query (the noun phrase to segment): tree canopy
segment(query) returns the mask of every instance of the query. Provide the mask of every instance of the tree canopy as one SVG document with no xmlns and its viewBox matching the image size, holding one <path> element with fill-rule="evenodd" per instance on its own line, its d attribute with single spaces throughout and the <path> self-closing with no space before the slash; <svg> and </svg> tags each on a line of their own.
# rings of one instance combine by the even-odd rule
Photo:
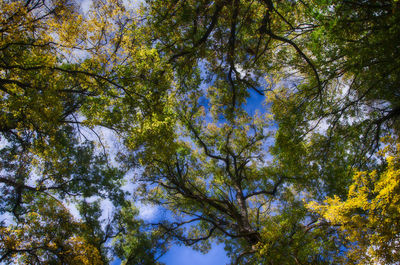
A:
<svg viewBox="0 0 400 265">
<path fill-rule="evenodd" d="M 69 0 L 0 0 L 0 213 L 0 264 L 109 264 L 116 256 L 125 264 L 159 264 L 159 259 L 172 244 L 183 244 L 206 253 L 214 243 L 223 244 L 232 264 L 370 264 L 377 262 L 392 264 L 399 262 L 398 221 L 398 143 L 400 108 L 400 16 L 399 1 L 261 0 L 174 1 L 148 0 L 131 9 L 124 0 L 91 0 L 89 9 Z M 151 204 L 164 214 L 147 221 L 138 218 L 137 202 Z"/>
</svg>

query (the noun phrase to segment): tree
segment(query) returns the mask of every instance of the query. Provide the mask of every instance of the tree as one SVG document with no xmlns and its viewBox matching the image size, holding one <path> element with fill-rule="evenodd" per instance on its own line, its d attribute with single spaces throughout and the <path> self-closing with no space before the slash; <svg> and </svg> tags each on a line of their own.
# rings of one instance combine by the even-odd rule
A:
<svg viewBox="0 0 400 265">
<path fill-rule="evenodd" d="M 347 258 L 354 264 L 366 264 L 377 263 L 394 264 L 399 261 L 398 246 L 399 190 L 399 149 L 400 145 L 393 139 L 389 139 L 386 147 L 381 150 L 380 155 L 384 157 L 387 162 L 386 167 L 382 170 L 375 170 L 370 172 L 362 171 L 355 172 L 353 178 L 353 182 L 350 186 L 346 200 L 342 200 L 337 196 L 325 198 L 324 204 L 319 204 L 315 202 L 310 202 L 308 206 L 311 210 L 321 215 L 323 219 L 321 222 L 329 222 L 329 225 L 337 227 L 338 231 L 344 235 L 349 241 Z"/>
<path fill-rule="evenodd" d="M 74 64 L 60 61 L 66 56 L 63 48 L 72 50 L 81 48 L 74 43 L 83 41 L 78 32 L 77 26 L 83 19 L 71 3 L 64 1 L 29 1 L 25 3 L 17 1 L 2 1 L 2 18 L 1 69 L 2 73 L 1 112 L 1 132 L 5 144 L 2 150 L 2 168 L 7 169 L 2 174 L 1 179 L 6 197 L 4 202 L 17 216 L 23 193 L 27 191 L 35 191 L 39 193 L 45 193 L 49 191 L 59 191 L 61 196 L 83 194 L 90 195 L 108 188 L 112 189 L 114 181 L 118 183 L 121 174 L 117 169 L 109 167 L 105 154 L 98 154 L 91 141 L 80 141 L 79 110 L 88 97 L 98 97 L 100 86 L 94 86 L 101 76 L 96 77 L 96 73 L 85 71 L 88 63 Z M 106 185 L 100 188 L 90 187 L 89 183 L 101 183 Z M 80 191 L 81 187 L 88 187 L 87 191 Z M 70 167 L 74 162 L 78 163 L 76 167 Z M 57 38 L 60 43 L 55 43 Z"/>
<path fill-rule="evenodd" d="M 316 1 L 304 3 L 306 13 L 315 28 L 308 34 L 304 34 L 297 39 L 304 47 L 308 54 L 312 55 L 323 86 L 318 87 L 309 81 L 308 75 L 303 76 L 302 81 L 292 88 L 283 88 L 274 92 L 275 101 L 273 111 L 275 118 L 279 124 L 276 153 L 288 164 L 292 161 L 302 161 L 295 170 L 309 169 L 307 174 L 321 176 L 324 180 L 325 189 L 321 190 L 321 194 L 330 193 L 345 196 L 347 187 L 351 183 L 352 169 L 367 170 L 377 166 L 371 158 L 379 147 L 379 140 L 383 135 L 398 134 L 398 73 L 398 61 L 389 59 L 396 53 L 399 42 L 396 37 L 398 29 L 397 25 L 399 19 L 397 3 L 389 1 L 379 1 L 373 4 L 360 1 Z M 300 150 L 295 157 L 292 150 Z M 312 168 L 317 164 L 321 167 L 317 170 Z"/>
<path fill-rule="evenodd" d="M 119 225 L 123 231 L 116 237 L 113 245 L 115 254 L 122 260 L 122 264 L 127 265 L 133 265 L 137 264 L 142 265 L 153 265 L 151 264 L 163 265 L 158 260 L 168 249 L 160 232 L 151 228 L 152 227 L 145 226 L 143 221 L 138 221 L 136 217 L 138 213 L 137 209 L 132 206 L 127 206 L 120 212 L 119 219 Z"/>
<path fill-rule="evenodd" d="M 297 180 L 281 170 L 278 164 L 268 160 L 265 149 L 272 132 L 269 128 L 272 124 L 271 115 L 257 113 L 253 116 L 241 109 L 232 114 L 226 111 L 226 100 L 231 101 L 230 97 L 225 95 L 223 84 L 219 83 L 208 89 L 207 93 L 201 90 L 176 107 L 178 123 L 176 130 L 179 134 L 167 149 L 157 149 L 147 148 L 135 155 L 136 161 L 144 167 L 144 171 L 137 179 L 143 182 L 142 191 L 143 199 L 170 211 L 169 218 L 153 224 L 171 238 L 202 251 L 209 250 L 212 241 L 223 243 L 234 264 L 246 264 L 260 262 L 275 264 L 312 261 L 323 264 L 335 250 L 336 245 L 325 237 L 325 232 L 311 230 L 316 220 L 307 211 L 296 189 Z M 199 98 L 207 98 L 206 104 Z"/>
<path fill-rule="evenodd" d="M 1 227 L 0 234 L 1 255 L 0 261 L 9 263 L 40 264 L 44 263 L 55 264 L 103 264 L 98 249 L 89 243 L 79 234 L 80 230 L 84 224 L 74 219 L 64 205 L 60 204 L 58 200 L 46 197 L 35 197 L 30 194 L 29 199 L 34 200 L 26 214 L 20 217 L 24 221 L 7 227 Z"/>
<path fill-rule="evenodd" d="M 113 238 L 126 231 L 121 229 L 120 211 L 127 203 L 126 193 L 121 190 L 125 171 L 111 164 L 112 159 L 99 133 L 99 126 L 116 131 L 124 126 L 119 118 L 122 112 L 127 112 L 140 107 L 139 103 L 144 101 L 135 84 L 126 85 L 119 74 L 129 67 L 123 64 L 114 64 L 117 59 L 122 60 L 141 49 L 143 58 L 150 49 L 133 43 L 126 33 L 134 30 L 133 19 L 118 1 L 94 1 L 91 9 L 85 14 L 81 13 L 78 6 L 71 1 L 57 0 L 9 1 L 0 1 L 1 12 L 0 25 L 0 95 L 1 171 L 0 179 L 1 187 L 0 212 L 8 214 L 1 222 L 2 261 L 26 263 L 105 264 L 112 258 L 108 245 Z M 110 199 L 115 209 L 108 225 L 102 228 L 98 205 L 82 208 L 80 219 L 74 220 L 66 207 L 67 203 L 78 205 L 92 198 Z M 132 72 L 144 72 L 144 68 L 136 65 Z M 128 62 L 135 65 L 138 55 Z M 125 115 L 124 120 L 129 122 L 132 116 Z M 132 49 L 127 52 L 128 44 Z M 136 93 L 134 97 L 129 92 Z M 147 238 L 144 233 L 141 238 Z"/>
<path fill-rule="evenodd" d="M 301 185 L 316 181 L 313 191 L 314 200 L 321 202 L 327 196 L 331 197 L 325 212 L 321 207 L 318 211 L 332 224 L 321 222 L 314 226 L 321 230 L 337 231 L 335 224 L 347 231 L 343 233 L 332 232 L 332 237 L 348 248 L 355 250 L 348 260 L 344 260 L 345 254 L 336 255 L 337 263 L 355 262 L 362 257 L 366 263 L 374 259 L 382 259 L 389 263 L 393 258 L 382 253 L 369 256 L 364 254 L 379 231 L 367 225 L 366 219 L 373 218 L 365 212 L 365 216 L 356 209 L 359 206 L 368 208 L 368 204 L 360 205 L 366 194 L 357 189 L 369 185 L 390 188 L 375 178 L 368 179 L 363 173 L 354 175 L 354 171 L 383 173 L 384 164 L 374 153 L 379 147 L 379 139 L 386 134 L 397 139 L 398 131 L 398 107 L 397 82 L 398 61 L 390 59 L 399 43 L 397 37 L 398 6 L 396 2 L 384 1 L 369 3 L 358 1 L 335 1 L 305 3 L 305 11 L 315 27 L 311 34 L 305 34 L 296 39 L 298 43 L 303 43 L 305 51 L 312 56 L 323 85 L 319 88 L 305 75 L 293 89 L 285 87 L 270 93 L 274 103 L 272 109 L 279 127 L 273 152 L 279 159 L 286 170 L 303 179 Z M 396 240 L 396 235 L 388 235 L 375 247 L 383 249 Z M 355 226 L 349 218 L 355 213 L 354 219 L 361 218 L 368 228 L 363 229 L 360 219 Z M 335 216 L 342 219 L 334 222 Z M 353 235 L 349 230 L 354 229 Z M 362 194 L 357 195 L 356 190 Z"/>
</svg>

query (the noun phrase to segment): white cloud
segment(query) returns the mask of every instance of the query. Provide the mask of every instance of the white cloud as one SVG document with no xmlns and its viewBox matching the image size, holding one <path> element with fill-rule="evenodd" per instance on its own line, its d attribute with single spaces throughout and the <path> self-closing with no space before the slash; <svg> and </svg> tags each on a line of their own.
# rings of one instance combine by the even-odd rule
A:
<svg viewBox="0 0 400 265">
<path fill-rule="evenodd" d="M 73 203 L 63 203 L 67 209 L 68 209 L 70 214 L 77 220 L 81 220 L 81 218 L 78 210 L 75 204 Z"/>
<path fill-rule="evenodd" d="M 141 3 L 145 1 L 141 0 L 122 0 L 123 3 L 126 8 L 131 10 L 134 9 L 138 8 L 140 4 Z"/>
<path fill-rule="evenodd" d="M 80 5 L 82 11 L 85 15 L 88 12 L 92 4 L 92 0 L 83 0 Z"/>
<path fill-rule="evenodd" d="M 149 221 L 155 218 L 158 212 L 158 207 L 154 205 L 138 203 L 137 206 L 139 210 L 139 218 L 140 218 L 146 221 Z"/>
</svg>

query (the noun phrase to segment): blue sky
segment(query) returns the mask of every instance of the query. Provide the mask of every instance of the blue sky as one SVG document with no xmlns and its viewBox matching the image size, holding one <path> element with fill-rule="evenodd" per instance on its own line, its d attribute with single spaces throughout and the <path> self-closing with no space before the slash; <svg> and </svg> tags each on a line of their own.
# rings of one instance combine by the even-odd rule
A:
<svg viewBox="0 0 400 265">
<path fill-rule="evenodd" d="M 229 260 L 222 245 L 214 245 L 210 251 L 206 254 L 202 254 L 202 253 L 195 251 L 188 247 L 182 246 L 173 246 L 159 261 L 163 262 L 168 265 L 217 265 L 228 264 Z"/>
<path fill-rule="evenodd" d="M 182 246 L 173 246 L 163 257 L 159 260 L 167 265 L 219 265 L 228 264 L 229 260 L 224 249 L 222 245 L 214 245 L 210 251 L 206 255 L 199 252 L 195 251 L 188 247 Z M 115 260 L 111 265 L 118 265 L 122 262 L 119 260 Z"/>
</svg>

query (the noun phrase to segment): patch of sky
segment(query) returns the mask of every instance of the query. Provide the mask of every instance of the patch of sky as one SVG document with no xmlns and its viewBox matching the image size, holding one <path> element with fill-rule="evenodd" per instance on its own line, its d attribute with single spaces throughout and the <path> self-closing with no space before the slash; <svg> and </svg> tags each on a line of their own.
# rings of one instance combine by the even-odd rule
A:
<svg viewBox="0 0 400 265">
<path fill-rule="evenodd" d="M 244 106 L 244 108 L 250 115 L 254 115 L 257 112 L 264 113 L 267 111 L 265 103 L 265 96 L 263 95 L 261 95 L 254 90 L 250 88 L 249 92 L 249 96 Z"/>
<path fill-rule="evenodd" d="M 147 204 L 139 202 L 135 204 L 136 206 L 139 210 L 139 218 L 145 221 L 152 222 L 154 222 L 160 215 L 160 211 L 158 206 L 151 204 Z"/>
<path fill-rule="evenodd" d="M 125 7 L 126 8 L 130 10 L 132 10 L 137 9 L 140 5 L 141 4 L 145 2 L 142 0 L 122 0 L 123 3 Z"/>
<path fill-rule="evenodd" d="M 117 258 L 115 259 L 111 262 L 111 265 L 120 265 L 121 264 L 121 260 Z"/>
<path fill-rule="evenodd" d="M 81 0 L 80 7 L 80 8 L 83 14 L 87 14 L 89 10 L 92 5 L 93 1 L 92 3 L 92 0 L 83 0 L 82 2 Z"/>
<path fill-rule="evenodd" d="M 228 264 L 229 260 L 224 249 L 222 245 L 213 244 L 210 251 L 206 254 L 203 254 L 190 248 L 184 246 L 180 246 L 174 245 L 160 260 L 160 262 L 163 262 L 168 265 L 217 265 Z"/>
<path fill-rule="evenodd" d="M 14 218 L 13 215 L 8 212 L 2 212 L 1 208 L 2 209 L 4 209 L 4 206 L 0 205 L 0 225 L 2 226 L 6 226 L 15 225 L 16 223 Z M 4 188 L 2 187 L 6 185 L 0 185 L 0 188 Z"/>
<path fill-rule="evenodd" d="M 133 10 L 138 8 L 140 5 L 140 4 L 144 2 L 143 0 L 122 0 L 123 5 L 129 10 Z M 87 14 L 91 7 L 93 3 L 93 1 L 91 0 L 82 0 L 80 3 L 80 8 L 83 14 Z"/>
</svg>

